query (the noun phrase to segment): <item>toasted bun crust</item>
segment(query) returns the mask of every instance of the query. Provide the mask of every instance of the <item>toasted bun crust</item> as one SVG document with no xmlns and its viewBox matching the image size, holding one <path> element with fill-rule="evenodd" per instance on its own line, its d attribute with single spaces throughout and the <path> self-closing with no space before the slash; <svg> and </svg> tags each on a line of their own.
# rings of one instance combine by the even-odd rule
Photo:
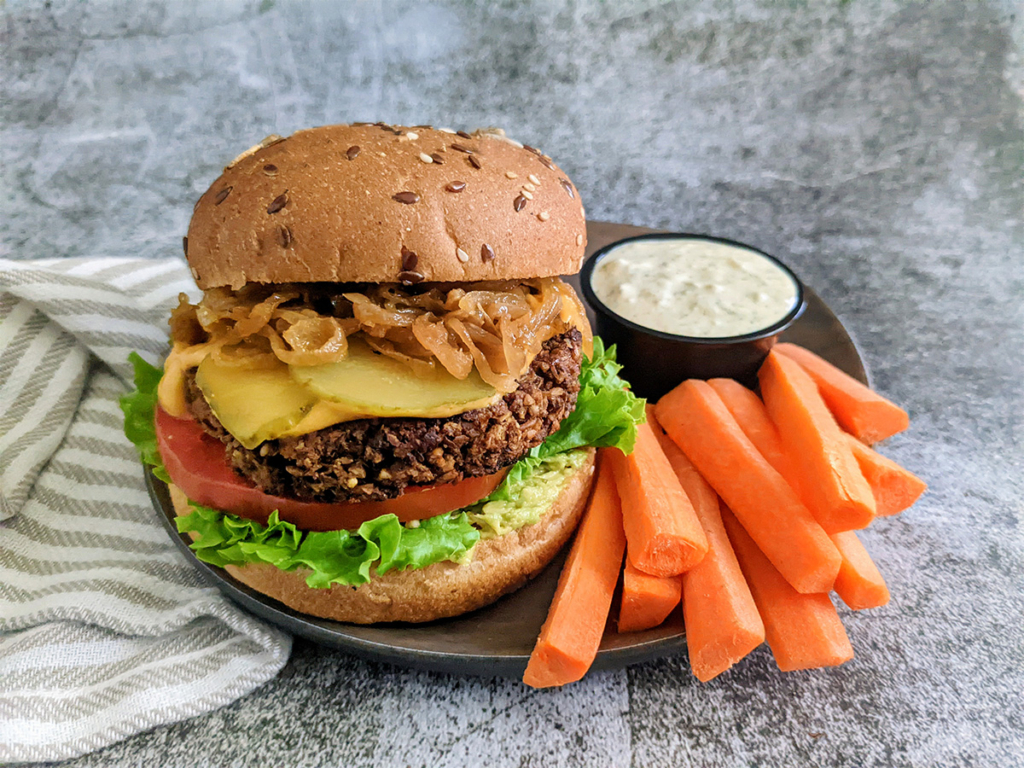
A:
<svg viewBox="0 0 1024 768">
<path fill-rule="evenodd" d="M 565 174 L 546 157 L 494 133 L 474 133 L 470 138 L 430 128 L 371 125 L 334 125 L 301 131 L 284 140 L 273 136 L 236 158 L 198 201 L 188 231 L 186 255 L 199 288 L 242 287 L 245 283 L 470 281 L 527 278 L 577 273 L 585 251 L 585 220 L 579 196 Z M 446 185 L 464 183 L 462 191 L 449 191 Z"/>
<path fill-rule="evenodd" d="M 521 587 L 552 559 L 571 536 L 582 514 L 588 495 L 594 470 L 594 448 L 588 459 L 569 480 L 559 497 L 539 522 L 503 536 L 478 543 L 471 561 L 463 565 L 443 561 L 417 570 L 391 571 L 355 588 L 338 585 L 325 589 L 312 589 L 305 584 L 307 569 L 284 572 L 269 564 L 251 564 L 241 567 L 227 566 L 228 573 L 248 586 L 281 602 L 296 611 L 324 618 L 359 624 L 386 622 L 424 622 L 457 615 L 480 608 Z M 187 497 L 171 484 L 171 496 L 177 514 L 188 514 Z"/>
</svg>

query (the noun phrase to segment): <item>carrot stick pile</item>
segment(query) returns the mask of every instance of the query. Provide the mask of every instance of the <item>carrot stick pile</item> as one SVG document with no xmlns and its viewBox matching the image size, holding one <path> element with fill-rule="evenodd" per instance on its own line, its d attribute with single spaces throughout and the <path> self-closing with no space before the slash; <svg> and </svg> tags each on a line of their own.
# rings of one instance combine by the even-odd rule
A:
<svg viewBox="0 0 1024 768">
<path fill-rule="evenodd" d="M 909 508 L 927 488 L 924 481 L 867 445 L 907 429 L 907 413 L 810 351 L 790 344 L 777 344 L 759 371 L 761 397 L 732 379 L 686 380 L 647 409 L 647 423 L 639 426 L 635 448 L 629 456 L 615 449 L 600 449 L 597 481 L 523 682 L 538 688 L 580 680 L 596 657 L 611 612 L 616 583 L 621 572 L 622 595 L 616 624 L 618 633 L 648 630 L 660 625 L 681 605 L 692 672 L 702 683 L 718 677 L 766 641 L 781 671 L 836 666 L 853 658 L 853 649 L 829 593 L 833 592 L 853 611 L 885 606 L 891 599 L 883 577 L 854 531 Z"/>
<path fill-rule="evenodd" d="M 658 403 L 655 411 L 660 424 L 734 513 L 775 566 L 798 591 L 809 593 L 828 591 L 835 579 L 842 559 L 834 545 L 789 484 L 764 458 L 744 434 L 715 391 L 704 381 L 688 380 L 667 394 Z"/>
</svg>

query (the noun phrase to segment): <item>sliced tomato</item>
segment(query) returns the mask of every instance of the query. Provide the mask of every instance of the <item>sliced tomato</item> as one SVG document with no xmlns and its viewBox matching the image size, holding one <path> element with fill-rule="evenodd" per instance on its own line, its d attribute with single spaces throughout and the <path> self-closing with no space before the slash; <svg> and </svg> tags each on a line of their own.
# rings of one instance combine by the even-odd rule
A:
<svg viewBox="0 0 1024 768">
<path fill-rule="evenodd" d="M 410 487 L 399 497 L 382 501 L 331 503 L 306 502 L 264 493 L 233 470 L 226 457 L 223 444 L 208 435 L 196 421 L 172 417 L 158 406 L 156 416 L 156 435 L 161 456 L 171 479 L 193 502 L 264 523 L 275 509 L 279 512 L 280 519 L 290 521 L 302 530 L 325 531 L 357 528 L 364 522 L 392 512 L 403 522 L 432 517 L 470 505 L 489 495 L 501 482 L 506 472 L 440 485 Z"/>
</svg>

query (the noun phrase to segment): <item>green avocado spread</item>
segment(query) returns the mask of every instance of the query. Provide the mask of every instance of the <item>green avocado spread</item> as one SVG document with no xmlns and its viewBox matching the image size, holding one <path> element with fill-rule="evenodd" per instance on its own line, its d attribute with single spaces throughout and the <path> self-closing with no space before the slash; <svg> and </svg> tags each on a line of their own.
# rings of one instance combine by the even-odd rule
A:
<svg viewBox="0 0 1024 768">
<path fill-rule="evenodd" d="M 488 501 L 479 506 L 468 508 L 468 519 L 481 530 L 481 538 L 486 539 L 503 535 L 528 525 L 537 523 L 558 497 L 573 474 L 585 463 L 588 453 L 587 449 L 577 449 L 545 458 L 534 471 L 530 478 L 530 483 L 524 486 L 514 498 Z"/>
</svg>

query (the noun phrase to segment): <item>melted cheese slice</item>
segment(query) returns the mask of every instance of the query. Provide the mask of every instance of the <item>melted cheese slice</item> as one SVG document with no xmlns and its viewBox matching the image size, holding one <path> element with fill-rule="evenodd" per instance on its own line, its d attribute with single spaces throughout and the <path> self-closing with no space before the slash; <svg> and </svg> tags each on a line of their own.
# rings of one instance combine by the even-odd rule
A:
<svg viewBox="0 0 1024 768">
<path fill-rule="evenodd" d="M 588 358 L 593 357 L 593 332 L 584 308 L 578 297 L 571 287 L 560 280 L 558 284 L 562 297 L 560 309 L 560 319 L 568 325 L 576 328 L 582 333 L 582 350 Z"/>
<path fill-rule="evenodd" d="M 358 414 L 354 415 L 351 411 L 323 400 L 317 402 L 301 420 L 292 427 L 281 431 L 278 437 L 292 437 L 299 436 L 320 430 L 350 420 L 362 417 Z"/>
</svg>

